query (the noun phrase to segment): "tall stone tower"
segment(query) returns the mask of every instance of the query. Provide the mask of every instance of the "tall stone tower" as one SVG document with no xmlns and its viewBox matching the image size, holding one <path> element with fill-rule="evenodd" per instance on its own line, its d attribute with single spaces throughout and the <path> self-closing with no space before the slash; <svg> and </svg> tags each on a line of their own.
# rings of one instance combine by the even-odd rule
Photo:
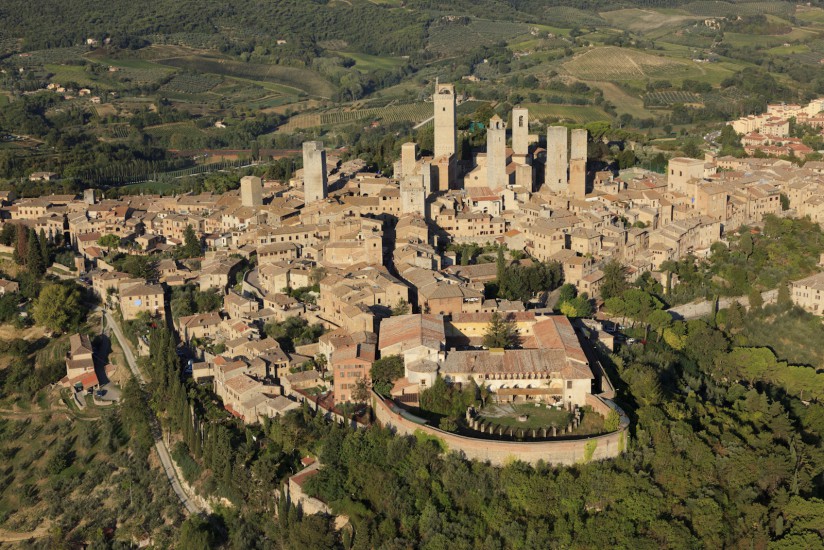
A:
<svg viewBox="0 0 824 550">
<path fill-rule="evenodd" d="M 397 176 L 402 179 L 415 173 L 417 158 L 417 144 L 413 142 L 407 142 L 402 145 L 401 152 L 401 173 Z"/>
<path fill-rule="evenodd" d="M 327 196 L 327 185 L 326 154 L 322 142 L 317 141 L 303 142 L 303 168 L 304 190 L 304 199 L 306 204 L 316 201 L 325 199 Z"/>
<path fill-rule="evenodd" d="M 519 164 L 526 164 L 529 147 L 529 114 L 526 108 L 517 107 L 512 109 L 512 138 L 513 160 Z"/>
<path fill-rule="evenodd" d="M 410 175 L 403 178 L 400 183 L 401 213 L 404 214 L 417 213 L 425 217 L 426 199 L 426 189 L 423 175 Z"/>
<path fill-rule="evenodd" d="M 490 120 L 487 132 L 487 151 L 486 156 L 487 178 L 487 185 L 490 189 L 495 190 L 504 188 L 508 183 L 508 179 L 506 169 L 506 124 L 498 115 L 494 115 Z"/>
<path fill-rule="evenodd" d="M 242 207 L 259 207 L 263 205 L 262 196 L 262 182 L 261 178 L 254 176 L 243 176 L 240 181 L 240 190 Z"/>
<path fill-rule="evenodd" d="M 544 186 L 551 191 L 558 193 L 562 193 L 566 190 L 568 179 L 567 173 L 568 165 L 568 137 L 567 128 L 562 126 L 550 126 L 547 130 L 547 150 L 546 155 L 545 178 Z"/>
<path fill-rule="evenodd" d="M 454 156 L 457 150 L 456 141 L 456 100 L 454 86 L 449 84 L 436 83 L 435 92 L 433 96 L 434 110 L 434 157 L 449 156 Z"/>
<path fill-rule="evenodd" d="M 587 142 L 588 132 L 584 129 L 574 129 L 571 135 L 570 175 L 569 180 L 569 194 L 576 198 L 584 198 L 586 193 L 586 173 L 587 151 Z"/>
</svg>

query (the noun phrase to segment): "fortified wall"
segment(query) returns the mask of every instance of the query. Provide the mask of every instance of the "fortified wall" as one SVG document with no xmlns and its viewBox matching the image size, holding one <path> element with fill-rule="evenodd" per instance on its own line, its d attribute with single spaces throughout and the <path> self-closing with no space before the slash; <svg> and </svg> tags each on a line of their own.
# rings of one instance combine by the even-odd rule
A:
<svg viewBox="0 0 824 550">
<path fill-rule="evenodd" d="M 629 419 L 621 409 L 611 401 L 589 394 L 586 398 L 586 404 L 591 406 L 597 412 L 605 416 L 612 410 L 616 410 L 620 417 L 620 423 L 617 431 L 607 434 L 576 439 L 562 439 L 549 441 L 527 442 L 516 442 L 468 437 L 444 431 L 426 424 L 420 424 L 401 415 L 401 410 L 393 403 L 372 392 L 372 398 L 375 417 L 380 424 L 402 435 L 414 435 L 422 433 L 439 439 L 448 450 L 460 452 L 468 459 L 488 461 L 495 466 L 503 466 L 515 460 L 519 460 L 533 465 L 542 460 L 547 463 L 558 465 L 572 465 L 592 460 L 599 460 L 613 458 L 619 455 L 627 448 L 628 438 Z"/>
</svg>

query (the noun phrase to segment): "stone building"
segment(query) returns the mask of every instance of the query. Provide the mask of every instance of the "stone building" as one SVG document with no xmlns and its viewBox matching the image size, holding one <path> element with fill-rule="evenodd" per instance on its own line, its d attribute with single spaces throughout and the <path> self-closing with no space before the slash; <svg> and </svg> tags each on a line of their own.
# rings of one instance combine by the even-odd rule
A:
<svg viewBox="0 0 824 550">
<path fill-rule="evenodd" d="M 304 190 L 304 199 L 306 204 L 325 199 L 328 194 L 328 186 L 326 160 L 326 154 L 322 142 L 316 141 L 303 143 L 303 168 Z"/>
</svg>

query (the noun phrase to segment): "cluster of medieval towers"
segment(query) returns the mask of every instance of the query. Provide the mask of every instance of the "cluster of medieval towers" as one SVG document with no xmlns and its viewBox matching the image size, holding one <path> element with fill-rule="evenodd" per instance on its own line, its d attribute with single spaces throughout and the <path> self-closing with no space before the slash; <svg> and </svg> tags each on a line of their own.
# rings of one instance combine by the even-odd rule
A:
<svg viewBox="0 0 824 550">
<path fill-rule="evenodd" d="M 436 82 L 433 98 L 434 147 L 432 157 L 419 157 L 417 144 L 413 142 L 403 143 L 400 160 L 395 164 L 395 176 L 400 182 L 402 212 L 425 212 L 426 197 L 433 193 L 445 192 L 451 189 L 483 188 L 498 192 L 513 184 L 535 191 L 537 179 L 533 162 L 537 147 L 532 147 L 538 137 L 529 134 L 529 114 L 527 108 L 515 107 L 512 111 L 511 148 L 507 148 L 507 123 L 495 114 L 488 123 L 486 153 L 477 154 L 474 168 L 458 180 L 456 94 L 454 85 Z M 587 132 L 584 128 L 570 131 L 565 126 L 551 126 L 547 128 L 546 150 L 543 189 L 558 194 L 584 199 L 586 191 Z M 303 143 L 303 174 L 305 203 L 323 200 L 327 195 L 326 154 L 320 141 Z M 242 191 L 247 186 L 241 185 L 242 198 L 249 194 Z"/>
</svg>

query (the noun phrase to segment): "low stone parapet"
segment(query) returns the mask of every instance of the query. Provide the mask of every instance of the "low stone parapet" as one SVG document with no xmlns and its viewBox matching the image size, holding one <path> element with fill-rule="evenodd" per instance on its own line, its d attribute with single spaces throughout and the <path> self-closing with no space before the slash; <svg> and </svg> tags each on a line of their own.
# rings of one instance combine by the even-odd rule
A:
<svg viewBox="0 0 824 550">
<path fill-rule="evenodd" d="M 416 423 L 404 417 L 396 405 L 373 392 L 372 397 L 375 418 L 382 425 L 402 435 L 422 435 L 437 438 L 445 449 L 461 453 L 468 459 L 487 461 L 496 466 L 502 466 L 516 460 L 532 464 L 542 461 L 550 464 L 567 465 L 617 457 L 627 448 L 629 419 L 613 402 L 591 395 L 587 395 L 587 404 L 592 406 L 595 411 L 605 416 L 612 410 L 617 410 L 621 419 L 618 430 L 611 433 L 587 437 L 531 442 L 505 441 L 469 437 L 444 431 L 429 425 Z"/>
</svg>

